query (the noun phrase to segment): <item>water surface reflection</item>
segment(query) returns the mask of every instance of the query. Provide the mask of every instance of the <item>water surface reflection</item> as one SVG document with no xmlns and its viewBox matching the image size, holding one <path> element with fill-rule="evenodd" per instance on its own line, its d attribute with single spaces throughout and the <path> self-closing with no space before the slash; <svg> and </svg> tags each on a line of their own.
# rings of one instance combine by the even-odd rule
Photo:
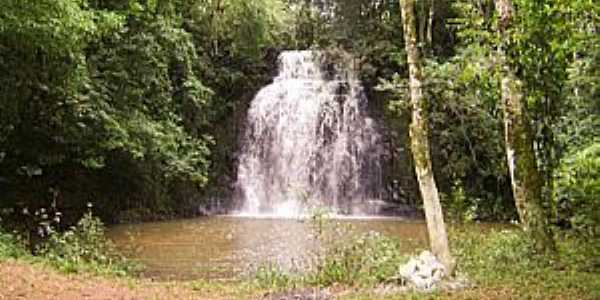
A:
<svg viewBox="0 0 600 300">
<path fill-rule="evenodd" d="M 299 264 L 317 248 L 316 229 L 314 223 L 305 220 L 264 218 L 223 217 L 215 217 L 129 225 L 122 225 L 111 227 L 108 232 L 109 236 L 121 248 L 129 252 L 131 256 L 141 261 L 146 267 L 144 276 L 160 279 L 232 279 L 240 275 L 246 274 L 258 266 L 271 263 L 286 267 L 291 267 Z M 395 219 L 341 219 L 329 221 L 328 226 L 336 228 L 351 228 L 358 233 L 373 231 L 402 241 L 407 250 L 425 246 L 427 239 L 425 223 L 418 221 L 410 221 Z"/>
</svg>

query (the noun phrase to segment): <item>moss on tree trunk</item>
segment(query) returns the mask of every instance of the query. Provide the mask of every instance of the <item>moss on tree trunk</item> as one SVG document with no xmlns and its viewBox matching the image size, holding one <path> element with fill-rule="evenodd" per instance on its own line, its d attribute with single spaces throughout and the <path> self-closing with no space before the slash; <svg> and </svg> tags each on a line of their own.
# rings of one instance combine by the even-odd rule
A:
<svg viewBox="0 0 600 300">
<path fill-rule="evenodd" d="M 547 216 L 542 204 L 542 183 L 536 161 L 533 145 L 533 140 L 529 120 L 526 114 L 526 104 L 524 100 L 522 82 L 518 79 L 507 58 L 506 50 L 510 45 L 510 34 L 507 29 L 512 25 L 514 10 L 511 0 L 496 0 L 496 8 L 499 13 L 499 26 L 501 37 L 500 58 L 502 66 L 502 77 L 501 88 L 504 117 L 506 155 L 509 168 L 514 199 L 523 228 L 530 233 L 538 252 L 554 251 L 555 247 Z"/>
</svg>

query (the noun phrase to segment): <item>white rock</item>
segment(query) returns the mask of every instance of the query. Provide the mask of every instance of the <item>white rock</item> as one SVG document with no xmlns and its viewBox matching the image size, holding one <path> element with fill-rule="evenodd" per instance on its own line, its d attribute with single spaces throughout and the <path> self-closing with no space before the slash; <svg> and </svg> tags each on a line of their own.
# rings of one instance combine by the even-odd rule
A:
<svg viewBox="0 0 600 300">
<path fill-rule="evenodd" d="M 412 276 L 418 269 L 418 262 L 413 258 L 411 258 L 408 263 L 400 267 L 399 271 L 399 275 L 404 278 Z"/>
<path fill-rule="evenodd" d="M 423 251 L 418 257 L 410 259 L 408 263 L 400 267 L 399 272 L 400 277 L 406 281 L 410 285 L 418 289 L 425 290 L 430 290 L 435 288 L 437 283 L 441 281 L 445 273 L 445 268 L 437 258 L 429 251 Z"/>
</svg>

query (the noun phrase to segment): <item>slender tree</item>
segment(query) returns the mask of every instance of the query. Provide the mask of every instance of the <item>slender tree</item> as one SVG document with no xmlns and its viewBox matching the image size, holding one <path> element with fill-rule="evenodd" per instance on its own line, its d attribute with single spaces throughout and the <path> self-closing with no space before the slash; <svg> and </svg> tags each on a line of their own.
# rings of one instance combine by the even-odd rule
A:
<svg viewBox="0 0 600 300">
<path fill-rule="evenodd" d="M 539 173 L 534 152 L 531 128 L 526 112 L 526 105 L 523 94 L 523 84 L 517 77 L 507 53 L 511 45 L 511 37 L 509 29 L 513 25 L 514 13 L 514 8 L 511 0 L 496 0 L 495 5 L 499 15 L 498 26 L 501 39 L 499 54 L 502 80 L 501 89 L 504 117 L 506 155 L 512 184 L 513 194 L 520 219 L 524 230 L 530 234 L 535 243 L 537 250 L 542 252 L 554 249 L 554 244 L 546 213 L 542 205 L 542 179 Z"/>
<path fill-rule="evenodd" d="M 432 251 L 441 261 L 450 273 L 454 267 L 454 262 L 450 254 L 445 226 L 437 188 L 432 168 L 428 135 L 428 122 L 426 114 L 426 100 L 423 93 L 423 81 L 421 57 L 417 44 L 417 38 L 415 8 L 415 0 L 400 0 L 404 32 L 406 52 L 408 57 L 410 89 L 412 108 L 412 120 L 410 128 L 411 147 L 421 194 L 424 203 L 429 239 Z"/>
</svg>

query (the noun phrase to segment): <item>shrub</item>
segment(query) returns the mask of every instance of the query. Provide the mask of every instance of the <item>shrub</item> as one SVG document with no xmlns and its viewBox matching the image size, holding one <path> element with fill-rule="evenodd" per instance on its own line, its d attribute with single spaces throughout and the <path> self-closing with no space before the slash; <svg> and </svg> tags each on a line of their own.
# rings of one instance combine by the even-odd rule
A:
<svg viewBox="0 0 600 300">
<path fill-rule="evenodd" d="M 465 191 L 462 183 L 460 180 L 456 180 L 453 184 L 450 195 L 449 196 L 443 193 L 440 194 L 445 210 L 445 215 L 450 221 L 463 222 L 469 222 L 474 221 L 477 217 L 478 203 L 477 199 L 472 199 L 468 198 Z"/>
<path fill-rule="evenodd" d="M 285 288 L 310 285 L 328 286 L 339 283 L 350 285 L 368 285 L 395 280 L 399 266 L 408 260 L 403 254 L 399 242 L 384 236 L 376 232 L 357 234 L 353 227 L 337 221 L 331 218 L 328 211 L 320 208 L 315 208 L 309 219 L 314 237 L 317 241 L 318 249 L 302 259 L 307 265 L 295 270 L 286 270 L 272 264 L 260 266 L 255 274 L 255 278 L 261 286 L 271 288 Z"/>
<path fill-rule="evenodd" d="M 113 243 L 105 237 L 105 227 L 101 221 L 88 212 L 76 225 L 63 232 L 58 232 L 50 229 L 48 240 L 37 247 L 37 254 L 48 260 L 53 265 L 62 270 L 67 272 L 90 271 L 118 275 L 125 275 L 135 271 L 136 266 L 119 253 Z"/>
<path fill-rule="evenodd" d="M 589 146 L 585 147 L 564 159 L 557 173 L 557 177 L 555 183 L 555 210 L 558 221 L 565 222 L 574 229 L 575 232 L 589 237 L 600 237 L 600 143 L 594 143 Z"/>
<path fill-rule="evenodd" d="M 255 277 L 256 280 L 259 285 L 266 288 L 286 288 L 295 285 L 297 281 L 301 281 L 303 279 L 300 277 L 294 277 L 290 274 L 284 270 L 277 266 L 272 264 L 265 264 L 267 265 L 260 266 L 256 272 Z"/>
<path fill-rule="evenodd" d="M 27 252 L 24 246 L 19 239 L 15 236 L 11 234 L 3 232 L 2 228 L 0 228 L 0 261 L 9 258 L 17 258 L 22 257 L 27 255 Z"/>
<path fill-rule="evenodd" d="M 399 266 L 407 260 L 403 255 L 398 242 L 374 232 L 371 232 L 366 234 L 344 240 L 327 248 L 322 256 L 317 258 L 314 269 L 314 273 L 310 275 L 308 281 L 316 284 L 328 286 L 335 283 L 354 284 L 372 284 L 392 280 L 396 274 Z"/>
</svg>

